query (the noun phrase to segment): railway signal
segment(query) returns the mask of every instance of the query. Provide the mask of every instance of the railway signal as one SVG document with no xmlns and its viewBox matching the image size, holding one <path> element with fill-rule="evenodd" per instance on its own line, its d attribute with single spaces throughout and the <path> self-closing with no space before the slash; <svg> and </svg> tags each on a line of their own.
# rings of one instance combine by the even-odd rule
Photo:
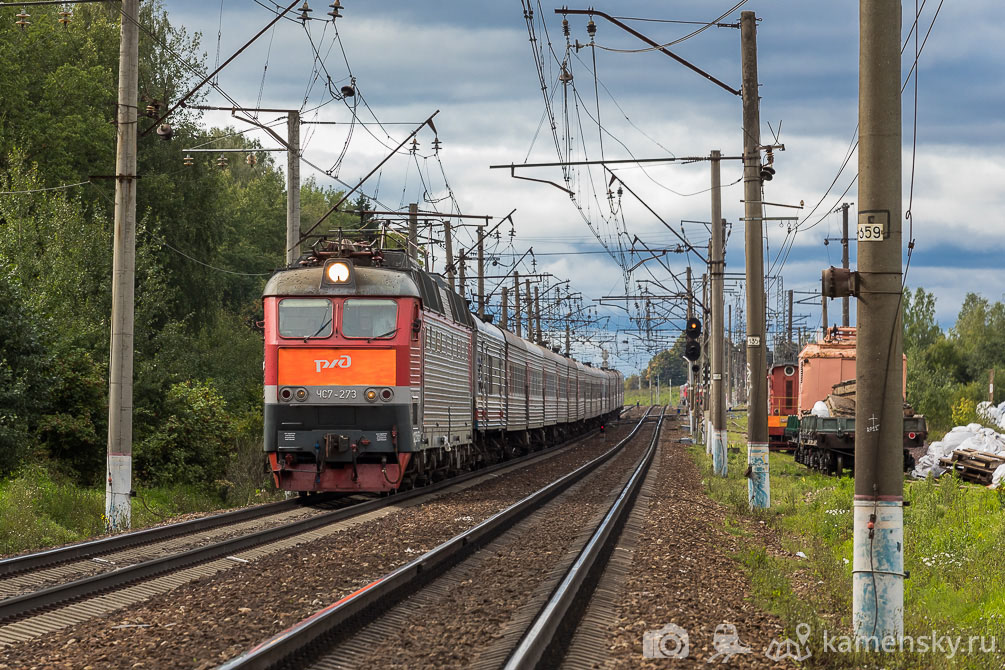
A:
<svg viewBox="0 0 1005 670">
<path fill-rule="evenodd" d="M 698 318 L 692 317 L 686 321 L 684 352 L 684 357 L 693 363 L 699 359 L 701 354 L 701 350 L 700 337 L 702 328 L 701 322 Z"/>
</svg>

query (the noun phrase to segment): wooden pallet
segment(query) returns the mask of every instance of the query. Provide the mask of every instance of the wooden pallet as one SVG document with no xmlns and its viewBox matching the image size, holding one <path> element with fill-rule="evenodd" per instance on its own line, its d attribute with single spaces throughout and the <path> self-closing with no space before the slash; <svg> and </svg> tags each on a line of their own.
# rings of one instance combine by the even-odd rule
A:
<svg viewBox="0 0 1005 670">
<path fill-rule="evenodd" d="M 955 449 L 951 456 L 939 459 L 939 463 L 948 469 L 958 472 L 960 477 L 966 481 L 986 485 L 991 484 L 993 474 L 997 467 L 1005 463 L 1005 457 L 990 453 L 968 448 Z"/>
</svg>

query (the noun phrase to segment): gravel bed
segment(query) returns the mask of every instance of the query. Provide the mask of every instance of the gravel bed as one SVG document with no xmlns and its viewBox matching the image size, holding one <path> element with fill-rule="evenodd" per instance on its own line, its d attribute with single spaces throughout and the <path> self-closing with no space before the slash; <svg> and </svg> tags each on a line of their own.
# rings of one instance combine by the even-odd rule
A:
<svg viewBox="0 0 1005 670">
<path fill-rule="evenodd" d="M 234 568 L 215 577 L 192 582 L 138 606 L 70 627 L 41 640 L 19 644 L 0 651 L 0 668 L 212 668 L 428 550 L 610 448 L 631 429 L 628 423 L 610 427 L 606 436 L 596 436 L 533 467 L 500 475 L 480 486 L 441 496 L 426 504 L 401 508 L 395 513 L 352 526 L 329 537 Z"/>
<path fill-rule="evenodd" d="M 602 667 L 613 668 L 692 668 L 707 667 L 716 650 L 713 643 L 715 629 L 720 624 L 731 624 L 736 627 L 739 643 L 750 648 L 752 652 L 735 654 L 724 663 L 726 668 L 796 668 L 786 660 L 779 664 L 763 654 L 772 641 L 785 639 L 781 621 L 752 604 L 751 587 L 741 565 L 733 557 L 741 548 L 738 538 L 724 530 L 727 514 L 724 508 L 706 497 L 696 465 L 672 433 L 664 432 L 659 458 L 659 469 L 646 520 L 641 529 L 629 572 L 611 624 L 608 645 L 611 654 Z M 683 660 L 647 659 L 643 657 L 643 637 L 646 632 L 660 629 L 672 623 L 688 631 L 689 653 Z M 720 656 L 710 662 L 720 664 L 724 658 Z"/>
<path fill-rule="evenodd" d="M 389 614 L 354 636 L 347 648 L 336 648 L 329 654 L 343 668 L 477 667 L 485 655 L 495 660 L 515 645 L 611 504 L 648 445 L 655 424 L 649 424 L 622 451 L 603 466 L 443 576 L 427 588 L 394 608 Z M 387 640 L 393 636 L 394 653 L 388 653 Z M 365 653 L 348 653 L 361 647 Z M 513 617 L 519 611 L 530 616 Z M 493 661 L 488 667 L 499 667 Z"/>
</svg>

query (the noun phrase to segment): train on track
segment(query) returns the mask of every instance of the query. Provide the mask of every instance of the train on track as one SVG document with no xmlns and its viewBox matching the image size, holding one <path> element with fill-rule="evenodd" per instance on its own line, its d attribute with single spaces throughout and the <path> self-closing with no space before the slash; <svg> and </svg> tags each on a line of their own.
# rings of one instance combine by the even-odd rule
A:
<svg viewBox="0 0 1005 670">
<path fill-rule="evenodd" d="M 820 341 L 807 344 L 798 355 L 798 360 L 778 363 L 768 369 L 769 443 L 771 450 L 793 450 L 797 462 L 829 474 L 841 474 L 845 468 L 854 468 L 856 349 L 856 328 L 834 327 L 827 330 Z M 910 449 L 923 445 L 927 435 L 927 425 L 924 416 L 918 415 L 905 403 L 903 451 L 905 471 L 915 465 Z M 818 401 L 827 404 L 829 416 L 816 416 L 811 412 Z M 903 359 L 902 389 L 906 390 L 906 357 Z"/>
<path fill-rule="evenodd" d="M 321 238 L 296 266 L 276 272 L 267 282 L 263 296 L 265 322 L 264 441 L 266 464 L 278 488 L 298 492 L 389 492 L 433 481 L 540 447 L 594 427 L 617 415 L 623 403 L 623 377 L 618 371 L 591 367 L 473 316 L 466 303 L 440 276 L 425 271 L 402 250 L 377 249 L 368 244 Z"/>
</svg>

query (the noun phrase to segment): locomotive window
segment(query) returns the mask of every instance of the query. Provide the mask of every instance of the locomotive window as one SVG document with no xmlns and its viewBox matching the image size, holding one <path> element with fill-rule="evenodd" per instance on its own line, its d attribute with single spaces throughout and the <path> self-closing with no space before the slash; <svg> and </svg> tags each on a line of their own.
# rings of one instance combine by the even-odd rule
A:
<svg viewBox="0 0 1005 670">
<path fill-rule="evenodd" d="M 278 310 L 278 327 L 280 337 L 299 338 L 329 337 L 332 333 L 333 310 L 331 301 L 323 298 L 287 298 L 279 301 Z"/>
<path fill-rule="evenodd" d="M 342 335 L 348 338 L 381 338 L 392 337 L 397 330 L 397 303 L 391 300 L 379 299 L 347 299 L 344 303 L 341 320 L 341 327 Z"/>
</svg>

